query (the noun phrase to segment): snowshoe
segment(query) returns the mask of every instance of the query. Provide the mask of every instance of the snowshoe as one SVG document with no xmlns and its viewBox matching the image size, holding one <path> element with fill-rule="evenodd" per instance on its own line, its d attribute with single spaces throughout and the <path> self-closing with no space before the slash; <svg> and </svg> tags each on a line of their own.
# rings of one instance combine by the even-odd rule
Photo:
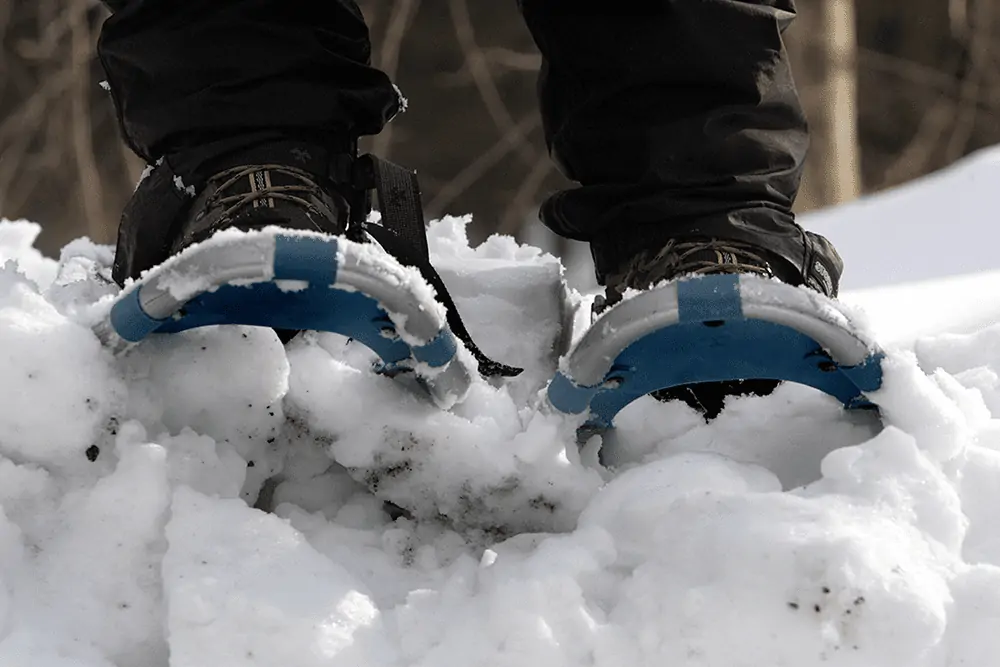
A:
<svg viewBox="0 0 1000 667">
<path fill-rule="evenodd" d="M 747 379 L 789 381 L 813 387 L 838 399 L 849 410 L 868 410 L 877 408 L 868 396 L 880 388 L 882 351 L 859 330 L 841 304 L 815 291 L 750 274 L 719 274 L 685 277 L 634 295 L 605 310 L 579 339 L 564 358 L 560 370 L 547 388 L 546 399 L 551 408 L 569 415 L 589 415 L 579 433 L 581 440 L 612 428 L 615 415 L 638 398 L 663 389 L 708 383 Z"/>
<path fill-rule="evenodd" d="M 234 324 L 271 327 L 280 333 L 313 330 L 337 333 L 363 343 L 381 357 L 380 372 L 392 376 L 411 371 L 439 407 L 447 409 L 463 398 L 474 374 L 515 376 L 520 370 L 492 361 L 478 349 L 465 328 L 440 277 L 430 265 L 417 185 L 414 173 L 367 155 L 352 162 L 356 167 L 346 178 L 356 195 L 355 202 L 366 202 L 369 190 L 377 191 L 385 224 L 367 226 L 368 205 L 352 207 L 353 234 L 338 235 L 310 230 L 306 224 L 294 229 L 279 225 L 247 230 L 243 224 L 211 233 L 212 216 L 196 220 L 192 228 L 201 235 L 181 240 L 179 252 L 145 272 L 123 289 L 97 333 L 118 351 L 153 334 L 170 334 L 202 326 Z M 319 209 L 319 205 L 305 200 L 299 191 L 316 188 L 296 185 L 273 189 L 267 177 L 251 191 L 230 196 L 227 189 L 239 178 L 270 174 L 270 169 L 242 169 L 206 198 L 244 206 L 247 221 L 267 220 L 274 205 L 269 198 L 299 198 L 304 209 Z"/>
<path fill-rule="evenodd" d="M 402 266 L 375 246 L 318 234 L 271 228 L 262 232 L 225 232 L 189 248 L 149 272 L 121 293 L 110 312 L 109 331 L 127 343 L 137 343 L 152 334 L 169 334 L 207 325 L 242 324 L 289 330 L 313 330 L 335 332 L 361 342 L 378 354 L 382 362 L 381 372 L 391 375 L 406 370 L 414 371 L 439 406 L 447 408 L 464 395 L 476 366 L 470 357 L 458 354 L 459 344 L 447 324 L 445 311 L 416 271 Z"/>
</svg>

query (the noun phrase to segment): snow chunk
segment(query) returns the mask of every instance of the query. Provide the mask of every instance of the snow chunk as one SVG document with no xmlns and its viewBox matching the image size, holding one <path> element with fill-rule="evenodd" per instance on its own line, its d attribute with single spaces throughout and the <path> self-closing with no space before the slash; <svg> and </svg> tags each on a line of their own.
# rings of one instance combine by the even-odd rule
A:
<svg viewBox="0 0 1000 667">
<path fill-rule="evenodd" d="M 41 225 L 24 220 L 12 221 L 0 217 L 0 268 L 9 260 L 14 260 L 15 268 L 35 283 L 39 289 L 44 289 L 55 278 L 57 265 L 54 260 L 44 257 L 33 245 L 41 231 Z"/>
<path fill-rule="evenodd" d="M 15 460 L 58 466 L 86 463 L 85 451 L 97 441 L 112 417 L 120 411 L 124 393 L 123 385 L 112 367 L 112 358 L 90 330 L 71 321 L 59 313 L 28 282 L 5 282 L 6 272 L 0 270 L 0 406 L 0 454 Z"/>
<path fill-rule="evenodd" d="M 158 565 L 164 549 L 162 533 L 168 499 L 164 450 L 156 445 L 119 441 L 120 460 L 114 472 L 91 486 L 68 492 L 57 505 L 44 531 L 32 535 L 35 554 L 19 579 L 15 597 L 23 604 L 12 639 L 14 645 L 21 641 L 38 650 L 51 646 L 64 654 L 81 656 L 105 656 L 116 664 L 135 666 L 166 660 L 167 648 L 162 634 L 163 614 Z M 11 647 L 5 641 L 0 652 Z"/>
<path fill-rule="evenodd" d="M 378 610 L 362 587 L 345 570 L 316 552 L 296 531 L 278 517 L 255 511 L 236 500 L 216 501 L 181 486 L 174 495 L 171 518 L 166 533 L 170 545 L 163 564 L 172 664 L 178 667 L 210 665 L 345 665 L 388 665 L 393 663 Z"/>
<path fill-rule="evenodd" d="M 190 452 L 176 455 L 175 475 L 202 491 L 227 496 L 229 486 L 243 476 L 233 469 L 235 454 L 247 464 L 243 494 L 251 503 L 266 479 L 280 468 L 281 454 L 273 445 L 284 418 L 282 400 L 287 390 L 289 367 L 278 337 L 269 329 L 249 327 L 207 327 L 172 336 L 155 337 L 129 352 L 123 360 L 123 369 L 130 386 L 128 413 L 154 431 L 177 435 L 174 448 Z M 205 448 L 202 459 L 192 459 L 198 447 Z M 204 476 L 221 475 L 215 484 Z"/>
<path fill-rule="evenodd" d="M 193 198 L 196 196 L 197 192 L 193 185 L 185 185 L 181 176 L 179 175 L 175 175 L 174 180 L 174 184 L 177 189 L 189 197 Z"/>
<path fill-rule="evenodd" d="M 443 412 L 394 381 L 371 375 L 367 368 L 354 368 L 319 345 L 305 342 L 288 347 L 291 372 L 288 400 L 290 410 L 314 432 L 328 438 L 330 454 L 359 480 L 375 488 L 387 498 L 423 517 L 434 517 L 442 513 L 458 524 L 513 530 L 568 527 L 600 480 L 597 474 L 573 463 L 575 452 L 575 425 L 554 416 L 522 413 L 506 392 L 476 383 L 457 412 Z"/>
</svg>

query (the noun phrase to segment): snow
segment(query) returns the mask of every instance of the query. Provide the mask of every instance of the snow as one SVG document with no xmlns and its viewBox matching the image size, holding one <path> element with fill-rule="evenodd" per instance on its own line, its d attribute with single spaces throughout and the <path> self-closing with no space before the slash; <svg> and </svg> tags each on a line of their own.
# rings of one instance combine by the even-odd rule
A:
<svg viewBox="0 0 1000 667">
<path fill-rule="evenodd" d="M 33 244 L 42 230 L 40 225 L 24 220 L 10 221 L 5 218 L 0 218 L 0 267 L 12 260 L 16 260 L 19 272 L 23 274 L 38 285 L 46 285 L 54 279 L 56 270 L 56 263 L 44 257 L 40 252 L 33 248 Z"/>
<path fill-rule="evenodd" d="M 841 284 L 842 288 L 850 290 L 990 271 L 998 268 L 995 247 L 1000 240 L 989 221 L 1000 200 L 995 184 L 1000 176 L 1000 148 L 991 146 L 939 172 L 925 176 L 883 193 L 863 198 L 840 207 L 822 210 L 802 217 L 803 226 L 830 238 L 845 261 L 845 270 Z"/>
<path fill-rule="evenodd" d="M 193 185 L 185 185 L 182 178 L 178 175 L 176 175 L 173 182 L 177 190 L 185 194 L 190 197 L 194 198 L 197 192 Z"/>
<path fill-rule="evenodd" d="M 972 263 L 966 237 L 946 239 L 922 221 L 957 198 L 934 179 L 821 215 L 837 228 L 858 287 L 842 297 L 888 347 L 885 387 L 876 398 L 887 413 L 884 431 L 814 391 L 786 384 L 771 396 L 735 399 L 718 419 L 707 424 L 685 406 L 642 399 L 619 415 L 615 471 L 588 468 L 573 442 L 576 423 L 530 408 L 558 361 L 573 307 L 587 300 L 564 287 L 558 260 L 501 236 L 470 249 L 461 218 L 436 222 L 428 241 L 471 331 L 488 355 L 529 369 L 513 381 L 475 382 L 467 399 L 450 412 L 439 411 L 395 381 L 371 374 L 371 352 L 336 335 L 308 334 L 283 349 L 271 331 L 241 327 L 208 328 L 153 340 L 117 358 L 101 346 L 89 327 L 108 311 L 111 250 L 82 239 L 68 245 L 57 262 L 32 249 L 39 227 L 25 221 L 0 224 L 0 666 L 107 667 L 590 665 L 615 667 L 796 665 L 946 667 L 992 664 L 1000 648 L 1000 409 L 1000 263 Z M 873 246 L 871 211 L 892 204 L 885 238 L 914 246 L 890 272 L 851 253 Z M 938 177 L 986 183 L 996 162 L 986 155 Z M 993 208 L 983 195 L 950 219 L 951 230 L 974 225 Z"/>
</svg>

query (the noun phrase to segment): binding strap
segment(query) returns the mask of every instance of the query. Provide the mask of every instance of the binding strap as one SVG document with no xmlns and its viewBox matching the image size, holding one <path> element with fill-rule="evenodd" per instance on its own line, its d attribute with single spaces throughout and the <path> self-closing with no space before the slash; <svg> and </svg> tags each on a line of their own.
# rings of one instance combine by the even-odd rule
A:
<svg viewBox="0 0 1000 667">
<path fill-rule="evenodd" d="M 490 359 L 478 347 L 467 330 L 443 281 L 430 262 L 418 182 L 415 172 L 366 153 L 356 159 L 354 184 L 357 189 L 366 191 L 375 190 L 379 201 L 382 218 L 382 225 L 369 225 L 364 228 L 384 249 L 402 264 L 417 268 L 423 277 L 435 289 L 439 302 L 446 307 L 448 324 L 451 330 L 466 346 L 478 362 L 480 375 L 487 377 L 511 377 L 520 374 L 523 370 Z"/>
</svg>

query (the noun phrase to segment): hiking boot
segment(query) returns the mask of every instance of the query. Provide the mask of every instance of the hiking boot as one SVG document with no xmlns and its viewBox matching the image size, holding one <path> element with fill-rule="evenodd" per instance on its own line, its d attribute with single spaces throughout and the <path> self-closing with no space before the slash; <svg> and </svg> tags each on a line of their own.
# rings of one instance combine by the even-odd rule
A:
<svg viewBox="0 0 1000 667">
<path fill-rule="evenodd" d="M 595 315 L 621 301 L 627 289 L 646 290 L 662 282 L 688 275 L 723 274 L 752 274 L 794 285 L 805 285 L 831 297 L 836 297 L 842 262 L 830 243 L 821 237 L 809 235 L 810 240 L 818 246 L 812 249 L 807 276 L 784 258 L 745 242 L 707 238 L 693 238 L 669 241 L 662 247 L 641 252 L 619 270 L 607 277 L 605 296 L 596 300 L 594 305 Z M 727 397 L 743 395 L 769 395 L 781 382 L 775 380 L 750 379 L 696 384 L 660 390 L 651 394 L 660 401 L 681 400 L 702 413 L 708 421 L 721 413 Z"/>
<path fill-rule="evenodd" d="M 346 199 L 331 188 L 320 187 L 315 176 L 301 169 L 287 165 L 273 164 L 247 164 L 223 170 L 210 177 L 202 191 L 198 194 L 170 247 L 170 253 L 174 254 L 193 244 L 206 240 L 219 231 L 232 228 L 249 231 L 275 226 L 295 230 L 308 230 L 338 236 L 346 232 L 349 213 L 349 206 Z"/>
<path fill-rule="evenodd" d="M 331 186 L 321 187 L 316 176 L 305 170 L 285 164 L 264 163 L 240 165 L 222 170 L 209 177 L 202 191 L 198 193 L 179 226 L 169 248 L 171 256 L 192 245 L 206 240 L 219 231 L 233 228 L 245 231 L 261 230 L 271 225 L 292 230 L 308 230 L 336 236 L 346 235 L 350 211 L 348 201 Z M 284 345 L 300 333 L 296 330 L 275 328 L 275 332 Z"/>
<path fill-rule="evenodd" d="M 154 164 L 149 165 L 123 211 L 116 245 L 113 278 L 121 286 L 191 245 L 206 240 L 218 231 L 233 228 L 250 231 L 272 226 L 298 230 L 310 230 L 336 235 L 354 236 L 356 219 L 363 221 L 367 211 L 368 200 L 355 192 L 351 177 L 357 148 L 350 140 L 313 142 L 267 133 L 252 133 L 209 140 L 161 156 Z"/>
<path fill-rule="evenodd" d="M 659 283 L 688 275 L 719 274 L 754 274 L 766 278 L 775 278 L 791 285 L 800 285 L 806 282 L 799 271 L 784 259 L 767 251 L 744 242 L 713 239 L 701 239 L 668 240 L 661 248 L 641 252 L 634 257 L 617 272 L 607 276 L 605 295 L 595 303 L 595 309 L 599 312 L 619 302 L 627 289 L 646 290 Z M 816 290 L 831 296 L 836 296 L 836 282 L 830 281 L 829 286 L 814 286 Z"/>
</svg>

